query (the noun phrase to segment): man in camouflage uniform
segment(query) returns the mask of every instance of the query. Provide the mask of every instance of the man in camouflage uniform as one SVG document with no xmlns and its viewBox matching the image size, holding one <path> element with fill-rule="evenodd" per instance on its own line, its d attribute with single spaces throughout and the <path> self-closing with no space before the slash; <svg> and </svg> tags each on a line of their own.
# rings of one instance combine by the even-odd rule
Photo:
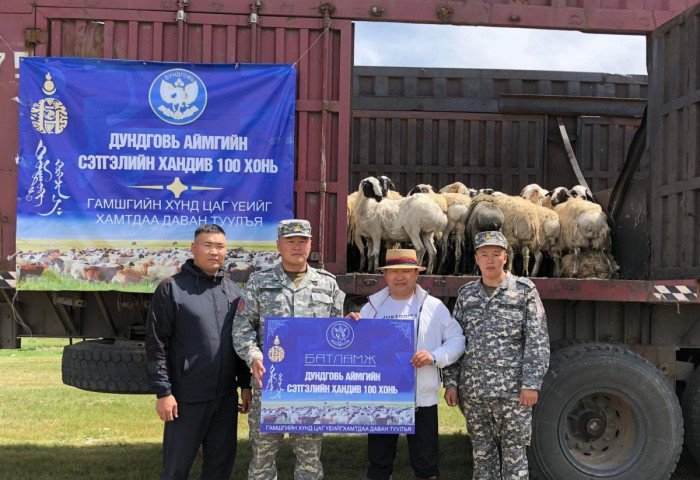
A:
<svg viewBox="0 0 700 480">
<path fill-rule="evenodd" d="M 264 365 L 264 354 L 270 346 L 263 346 L 263 333 L 265 317 L 341 317 L 343 313 L 344 292 L 340 291 L 333 275 L 324 270 L 312 268 L 307 262 L 311 247 L 311 227 L 308 221 L 295 219 L 281 221 L 278 226 L 278 236 L 277 247 L 281 255 L 281 262 L 269 269 L 252 274 L 244 289 L 233 326 L 233 344 L 238 355 L 246 361 L 253 374 L 253 401 L 249 416 L 250 438 L 253 454 L 248 473 L 249 480 L 273 480 L 277 478 L 276 457 L 285 434 L 260 433 L 262 375 L 266 372 Z M 296 461 L 294 475 L 294 480 L 318 480 L 323 478 L 323 471 L 320 459 L 322 434 L 290 434 Z"/>
<path fill-rule="evenodd" d="M 476 260 L 481 272 L 481 279 L 467 284 L 460 289 L 453 315 L 463 328 L 466 339 L 466 350 L 461 359 L 444 370 L 445 400 L 450 407 L 458 404 L 466 419 L 473 446 L 474 480 L 520 480 L 528 478 L 526 447 L 530 444 L 532 406 L 537 402 L 539 389 L 549 361 L 549 343 L 545 312 L 534 284 L 527 278 L 514 276 L 505 270 L 507 242 L 501 232 L 482 232 L 475 237 Z"/>
</svg>

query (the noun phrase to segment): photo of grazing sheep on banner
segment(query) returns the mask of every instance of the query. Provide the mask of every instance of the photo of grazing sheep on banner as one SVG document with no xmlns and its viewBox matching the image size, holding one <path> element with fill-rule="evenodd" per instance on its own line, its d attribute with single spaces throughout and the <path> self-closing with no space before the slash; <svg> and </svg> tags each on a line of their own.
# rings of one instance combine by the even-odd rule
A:
<svg viewBox="0 0 700 480">
<path fill-rule="evenodd" d="M 252 272 L 276 262 L 276 226 L 279 221 L 293 216 L 294 138 L 296 70 L 291 65 L 231 64 L 204 65 L 133 61 L 35 57 L 22 59 L 20 66 L 20 148 L 18 160 L 17 250 L 10 258 L 16 260 L 18 290 L 114 290 L 151 292 L 162 278 L 175 274 L 190 256 L 191 233 L 200 225 L 213 222 L 226 230 L 229 247 L 225 268 L 234 281 L 245 282 Z"/>
</svg>

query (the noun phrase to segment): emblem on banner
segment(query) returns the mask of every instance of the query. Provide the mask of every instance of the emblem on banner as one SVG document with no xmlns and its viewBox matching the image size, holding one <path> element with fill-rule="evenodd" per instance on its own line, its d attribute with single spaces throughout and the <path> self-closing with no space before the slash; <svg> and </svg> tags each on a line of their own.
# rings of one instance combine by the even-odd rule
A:
<svg viewBox="0 0 700 480">
<path fill-rule="evenodd" d="M 326 338 L 328 342 L 333 348 L 340 349 L 344 349 L 351 345 L 354 340 L 354 331 L 350 325 L 341 321 L 331 323 L 326 332 Z"/>
<path fill-rule="evenodd" d="M 196 74 L 184 69 L 172 69 L 159 74 L 152 83 L 149 92 L 149 102 L 154 113 L 164 121 L 171 124 L 180 125 L 191 123 L 201 116 L 207 104 L 207 90 L 202 80 Z"/>
<path fill-rule="evenodd" d="M 54 98 L 45 98 L 33 104 L 30 111 L 30 119 L 35 130 L 43 134 L 59 134 L 65 129 L 68 123 L 68 114 L 64 105 L 58 100 Z M 42 90 L 47 95 L 52 95 L 56 93 L 56 87 L 52 80 L 51 74 L 47 72 Z"/>
<path fill-rule="evenodd" d="M 280 337 L 276 336 L 274 342 L 274 346 L 268 350 L 268 358 L 274 363 L 279 362 L 283 360 L 285 356 L 285 352 L 283 348 L 279 346 L 280 342 L 279 338 Z"/>
</svg>

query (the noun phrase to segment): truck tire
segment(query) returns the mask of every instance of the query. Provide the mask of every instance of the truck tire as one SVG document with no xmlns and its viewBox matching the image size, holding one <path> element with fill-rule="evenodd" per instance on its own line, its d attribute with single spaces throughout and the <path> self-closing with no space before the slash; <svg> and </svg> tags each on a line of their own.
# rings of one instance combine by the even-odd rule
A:
<svg viewBox="0 0 700 480">
<path fill-rule="evenodd" d="M 539 399 L 533 411 L 533 434 L 529 454 L 532 477 L 539 480 L 581 480 L 590 478 L 624 480 L 667 480 L 674 470 L 681 454 L 683 439 L 683 421 L 678 399 L 667 381 L 653 365 L 635 353 L 619 346 L 602 344 L 582 344 L 562 349 L 552 355 L 549 370 L 545 377 Z"/>
<path fill-rule="evenodd" d="M 148 387 L 144 343 L 130 341 L 90 340 L 64 347 L 62 359 L 62 379 L 65 384 L 84 390 L 106 393 L 122 393 L 135 394 L 150 393 Z"/>
<path fill-rule="evenodd" d="M 685 436 L 685 444 L 688 450 L 692 455 L 697 463 L 700 464 L 700 368 L 697 368 L 687 382 L 685 390 L 682 399 L 682 409 L 684 418 Z"/>
</svg>

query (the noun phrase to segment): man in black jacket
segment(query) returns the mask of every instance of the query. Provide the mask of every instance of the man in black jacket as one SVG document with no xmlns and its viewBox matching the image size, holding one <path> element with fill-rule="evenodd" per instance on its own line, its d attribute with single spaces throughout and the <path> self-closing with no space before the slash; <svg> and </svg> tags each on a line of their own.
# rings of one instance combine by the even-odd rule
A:
<svg viewBox="0 0 700 480">
<path fill-rule="evenodd" d="M 165 423 L 163 441 L 163 468 L 161 479 L 186 479 L 200 445 L 203 449 L 202 480 L 230 479 L 236 454 L 238 413 L 248 413 L 251 403 L 250 372 L 245 362 L 236 355 L 232 343 L 232 323 L 240 297 L 240 291 L 235 283 L 224 277 L 222 267 L 226 254 L 226 240 L 224 231 L 219 225 L 207 224 L 196 229 L 191 249 L 193 257 L 184 264 L 181 272 L 162 281 L 155 291 L 148 314 L 146 343 L 148 375 L 151 389 L 157 396 L 156 411 Z M 242 405 L 238 405 L 237 387 L 241 387 Z"/>
</svg>

